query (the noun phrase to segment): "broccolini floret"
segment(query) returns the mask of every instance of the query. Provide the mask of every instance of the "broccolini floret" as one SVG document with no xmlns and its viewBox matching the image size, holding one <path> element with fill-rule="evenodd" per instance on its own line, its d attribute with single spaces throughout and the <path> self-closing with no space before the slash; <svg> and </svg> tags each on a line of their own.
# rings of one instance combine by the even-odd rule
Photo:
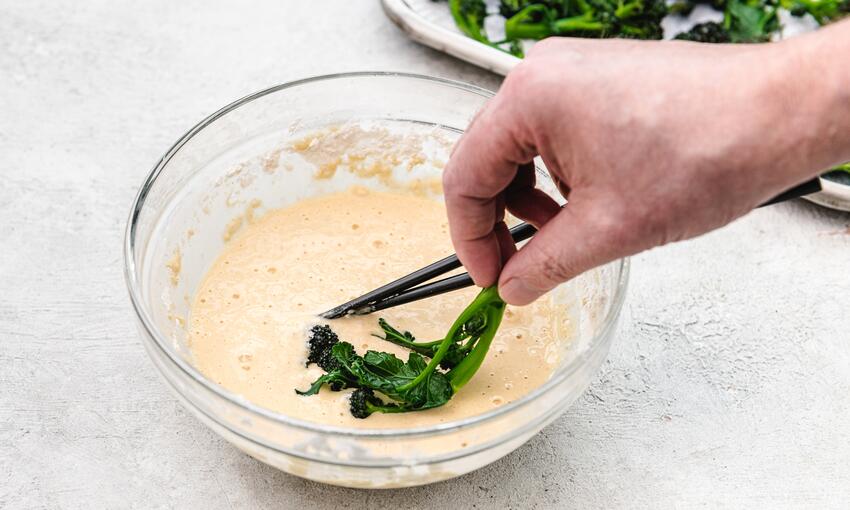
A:
<svg viewBox="0 0 850 510">
<path fill-rule="evenodd" d="M 666 3 L 662 0 L 572 0 L 568 2 L 524 2 L 522 8 L 506 19 L 505 24 L 506 39 L 533 39 L 537 40 L 552 36 L 568 36 L 598 38 L 608 38 L 613 37 L 647 39 L 662 39 L 663 31 L 660 24 L 667 11 Z M 503 8 L 503 12 L 509 11 Z"/>
<path fill-rule="evenodd" d="M 728 43 L 732 41 L 729 32 L 720 23 L 714 22 L 706 22 L 698 24 L 693 27 L 689 31 L 678 34 L 674 39 L 694 42 L 711 43 Z"/>
<path fill-rule="evenodd" d="M 332 347 L 340 341 L 337 335 L 328 325 L 316 325 L 311 328 L 308 335 L 308 355 L 306 365 L 314 363 L 327 372 L 330 372 L 338 368 L 338 362 L 331 354 Z"/>
<path fill-rule="evenodd" d="M 376 412 L 389 413 L 406 412 L 403 408 L 395 404 L 383 402 L 380 398 L 376 396 L 373 390 L 368 388 L 359 388 L 353 392 L 349 398 L 349 405 L 351 414 L 356 418 L 363 419 L 367 418 L 372 414 Z"/>
</svg>

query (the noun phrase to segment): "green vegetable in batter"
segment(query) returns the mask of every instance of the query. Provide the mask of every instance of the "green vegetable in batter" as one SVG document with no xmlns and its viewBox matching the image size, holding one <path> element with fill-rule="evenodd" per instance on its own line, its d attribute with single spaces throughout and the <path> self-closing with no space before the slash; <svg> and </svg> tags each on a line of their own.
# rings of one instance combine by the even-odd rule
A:
<svg viewBox="0 0 850 510">
<path fill-rule="evenodd" d="M 384 321 L 379 319 L 379 324 L 384 332 L 384 339 L 412 350 L 406 362 L 392 354 L 369 350 L 362 356 L 357 354 L 352 344 L 342 341 L 326 326 L 316 326 L 310 331 L 308 363 L 316 363 L 326 372 L 305 391 L 295 390 L 300 396 L 317 394 L 325 384 L 334 392 L 347 388 L 357 388 L 350 398 L 350 408 L 352 415 L 358 418 L 365 418 L 375 412 L 393 413 L 423 410 L 444 405 L 472 378 L 482 364 L 501 322 L 506 305 L 499 296 L 495 286 L 483 290 L 455 321 L 444 338 L 436 342 L 417 343 L 411 333 L 397 330 Z"/>
</svg>

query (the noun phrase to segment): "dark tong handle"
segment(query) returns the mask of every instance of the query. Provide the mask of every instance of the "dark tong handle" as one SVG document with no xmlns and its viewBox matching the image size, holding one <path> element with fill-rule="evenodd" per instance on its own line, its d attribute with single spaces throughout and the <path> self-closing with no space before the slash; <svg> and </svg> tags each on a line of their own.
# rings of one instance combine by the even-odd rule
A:
<svg viewBox="0 0 850 510">
<path fill-rule="evenodd" d="M 456 255 L 451 255 L 376 289 L 355 299 L 324 312 L 320 316 L 327 319 L 332 319 L 340 317 L 351 311 L 364 310 L 371 305 L 400 293 L 440 275 L 461 267 L 461 263 Z M 533 236 L 536 230 L 531 224 L 522 223 L 510 229 L 513 240 L 517 243 L 528 239 Z M 461 288 L 448 286 L 437 293 L 442 293 Z M 449 280 L 450 278 L 434 282 L 433 285 Z M 373 310 L 383 309 L 387 307 L 380 307 Z M 463 286 L 470 286 L 469 282 Z M 434 294 L 422 296 L 429 297 Z M 408 300 L 403 303 L 412 301 Z"/>
<path fill-rule="evenodd" d="M 433 296 L 468 287 L 472 285 L 472 281 L 468 273 L 461 273 L 435 282 L 410 289 L 401 293 L 367 305 L 363 307 L 353 309 L 351 313 L 358 315 L 365 315 L 380 310 L 397 306 Z"/>
<path fill-rule="evenodd" d="M 417 287 L 415 286 L 461 266 L 456 255 L 451 255 L 426 267 L 383 286 L 364 295 L 321 314 L 322 318 L 331 319 L 340 317 L 350 312 L 356 314 L 365 314 L 471 286 L 473 282 L 467 272 Z M 817 192 L 822 189 L 818 177 L 790 189 L 760 205 L 759 208 Z M 509 230 L 516 243 L 531 238 L 537 230 L 530 224 L 522 223 Z"/>
<path fill-rule="evenodd" d="M 818 192 L 822 190 L 821 182 L 819 176 L 790 189 L 782 193 L 760 205 L 757 207 L 762 207 L 789 200 Z"/>
</svg>

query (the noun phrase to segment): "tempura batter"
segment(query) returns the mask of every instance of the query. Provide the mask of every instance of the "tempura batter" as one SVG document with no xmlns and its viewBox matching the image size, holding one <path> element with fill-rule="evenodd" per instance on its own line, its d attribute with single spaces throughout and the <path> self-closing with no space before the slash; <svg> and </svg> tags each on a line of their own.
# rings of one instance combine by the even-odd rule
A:
<svg viewBox="0 0 850 510">
<path fill-rule="evenodd" d="M 306 389 L 322 372 L 316 365 L 305 368 L 307 330 L 321 321 L 316 314 L 452 253 L 444 207 L 435 200 L 403 194 L 378 192 L 356 187 L 344 192 L 303 201 L 293 206 L 270 212 L 245 228 L 229 242 L 208 273 L 192 303 L 188 340 L 197 366 L 209 379 L 257 404 L 292 417 L 337 426 L 379 428 L 417 427 L 455 420 L 486 412 L 518 398 L 544 383 L 558 362 L 563 343 L 571 335 L 566 311 L 544 299 L 524 308 L 509 307 L 487 358 L 475 377 L 445 406 L 427 411 L 385 415 L 377 413 L 366 419 L 356 419 L 347 411 L 349 390 L 333 392 L 326 388 L 314 396 L 296 396 L 295 388 Z M 391 352 L 406 360 L 408 351 L 370 335 L 379 332 L 377 317 L 384 317 L 397 328 L 411 331 L 420 342 L 442 338 L 458 315 L 479 290 L 467 289 L 366 316 L 344 318 L 328 322 L 341 339 L 353 344 L 361 355 L 367 349 Z"/>
</svg>

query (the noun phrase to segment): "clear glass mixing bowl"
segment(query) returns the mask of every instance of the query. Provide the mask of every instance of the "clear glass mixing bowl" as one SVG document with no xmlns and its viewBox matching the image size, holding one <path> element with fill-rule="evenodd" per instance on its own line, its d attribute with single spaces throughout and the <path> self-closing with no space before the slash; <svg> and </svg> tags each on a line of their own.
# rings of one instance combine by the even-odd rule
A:
<svg viewBox="0 0 850 510">
<path fill-rule="evenodd" d="M 165 154 L 141 186 L 129 219 L 125 242 L 126 279 L 144 345 L 156 367 L 187 409 L 220 435 L 258 460 L 304 478 L 345 486 L 385 488 L 417 485 L 455 477 L 485 465 L 516 449 L 565 410 L 589 384 L 609 351 L 626 290 L 629 263 L 624 259 L 589 272 L 555 290 L 553 297 L 571 308 L 573 336 L 564 340 L 563 360 L 546 384 L 520 399 L 469 419 L 416 429 L 345 429 L 301 421 L 260 407 L 208 380 L 194 366 L 185 342 L 190 299 L 223 246 L 222 233 L 231 228 L 238 211 L 259 214 L 268 209 L 286 206 L 300 199 L 340 189 L 356 181 L 366 186 L 382 187 L 375 179 L 359 179 L 339 171 L 333 178 L 317 181 L 280 159 L 283 141 L 339 123 L 375 122 L 416 124 L 454 140 L 492 93 L 467 84 L 421 76 L 393 73 L 355 73 L 319 77 L 285 84 L 248 96 L 218 111 L 190 130 Z M 542 171 L 539 184 L 554 195 L 554 186 Z"/>
</svg>

